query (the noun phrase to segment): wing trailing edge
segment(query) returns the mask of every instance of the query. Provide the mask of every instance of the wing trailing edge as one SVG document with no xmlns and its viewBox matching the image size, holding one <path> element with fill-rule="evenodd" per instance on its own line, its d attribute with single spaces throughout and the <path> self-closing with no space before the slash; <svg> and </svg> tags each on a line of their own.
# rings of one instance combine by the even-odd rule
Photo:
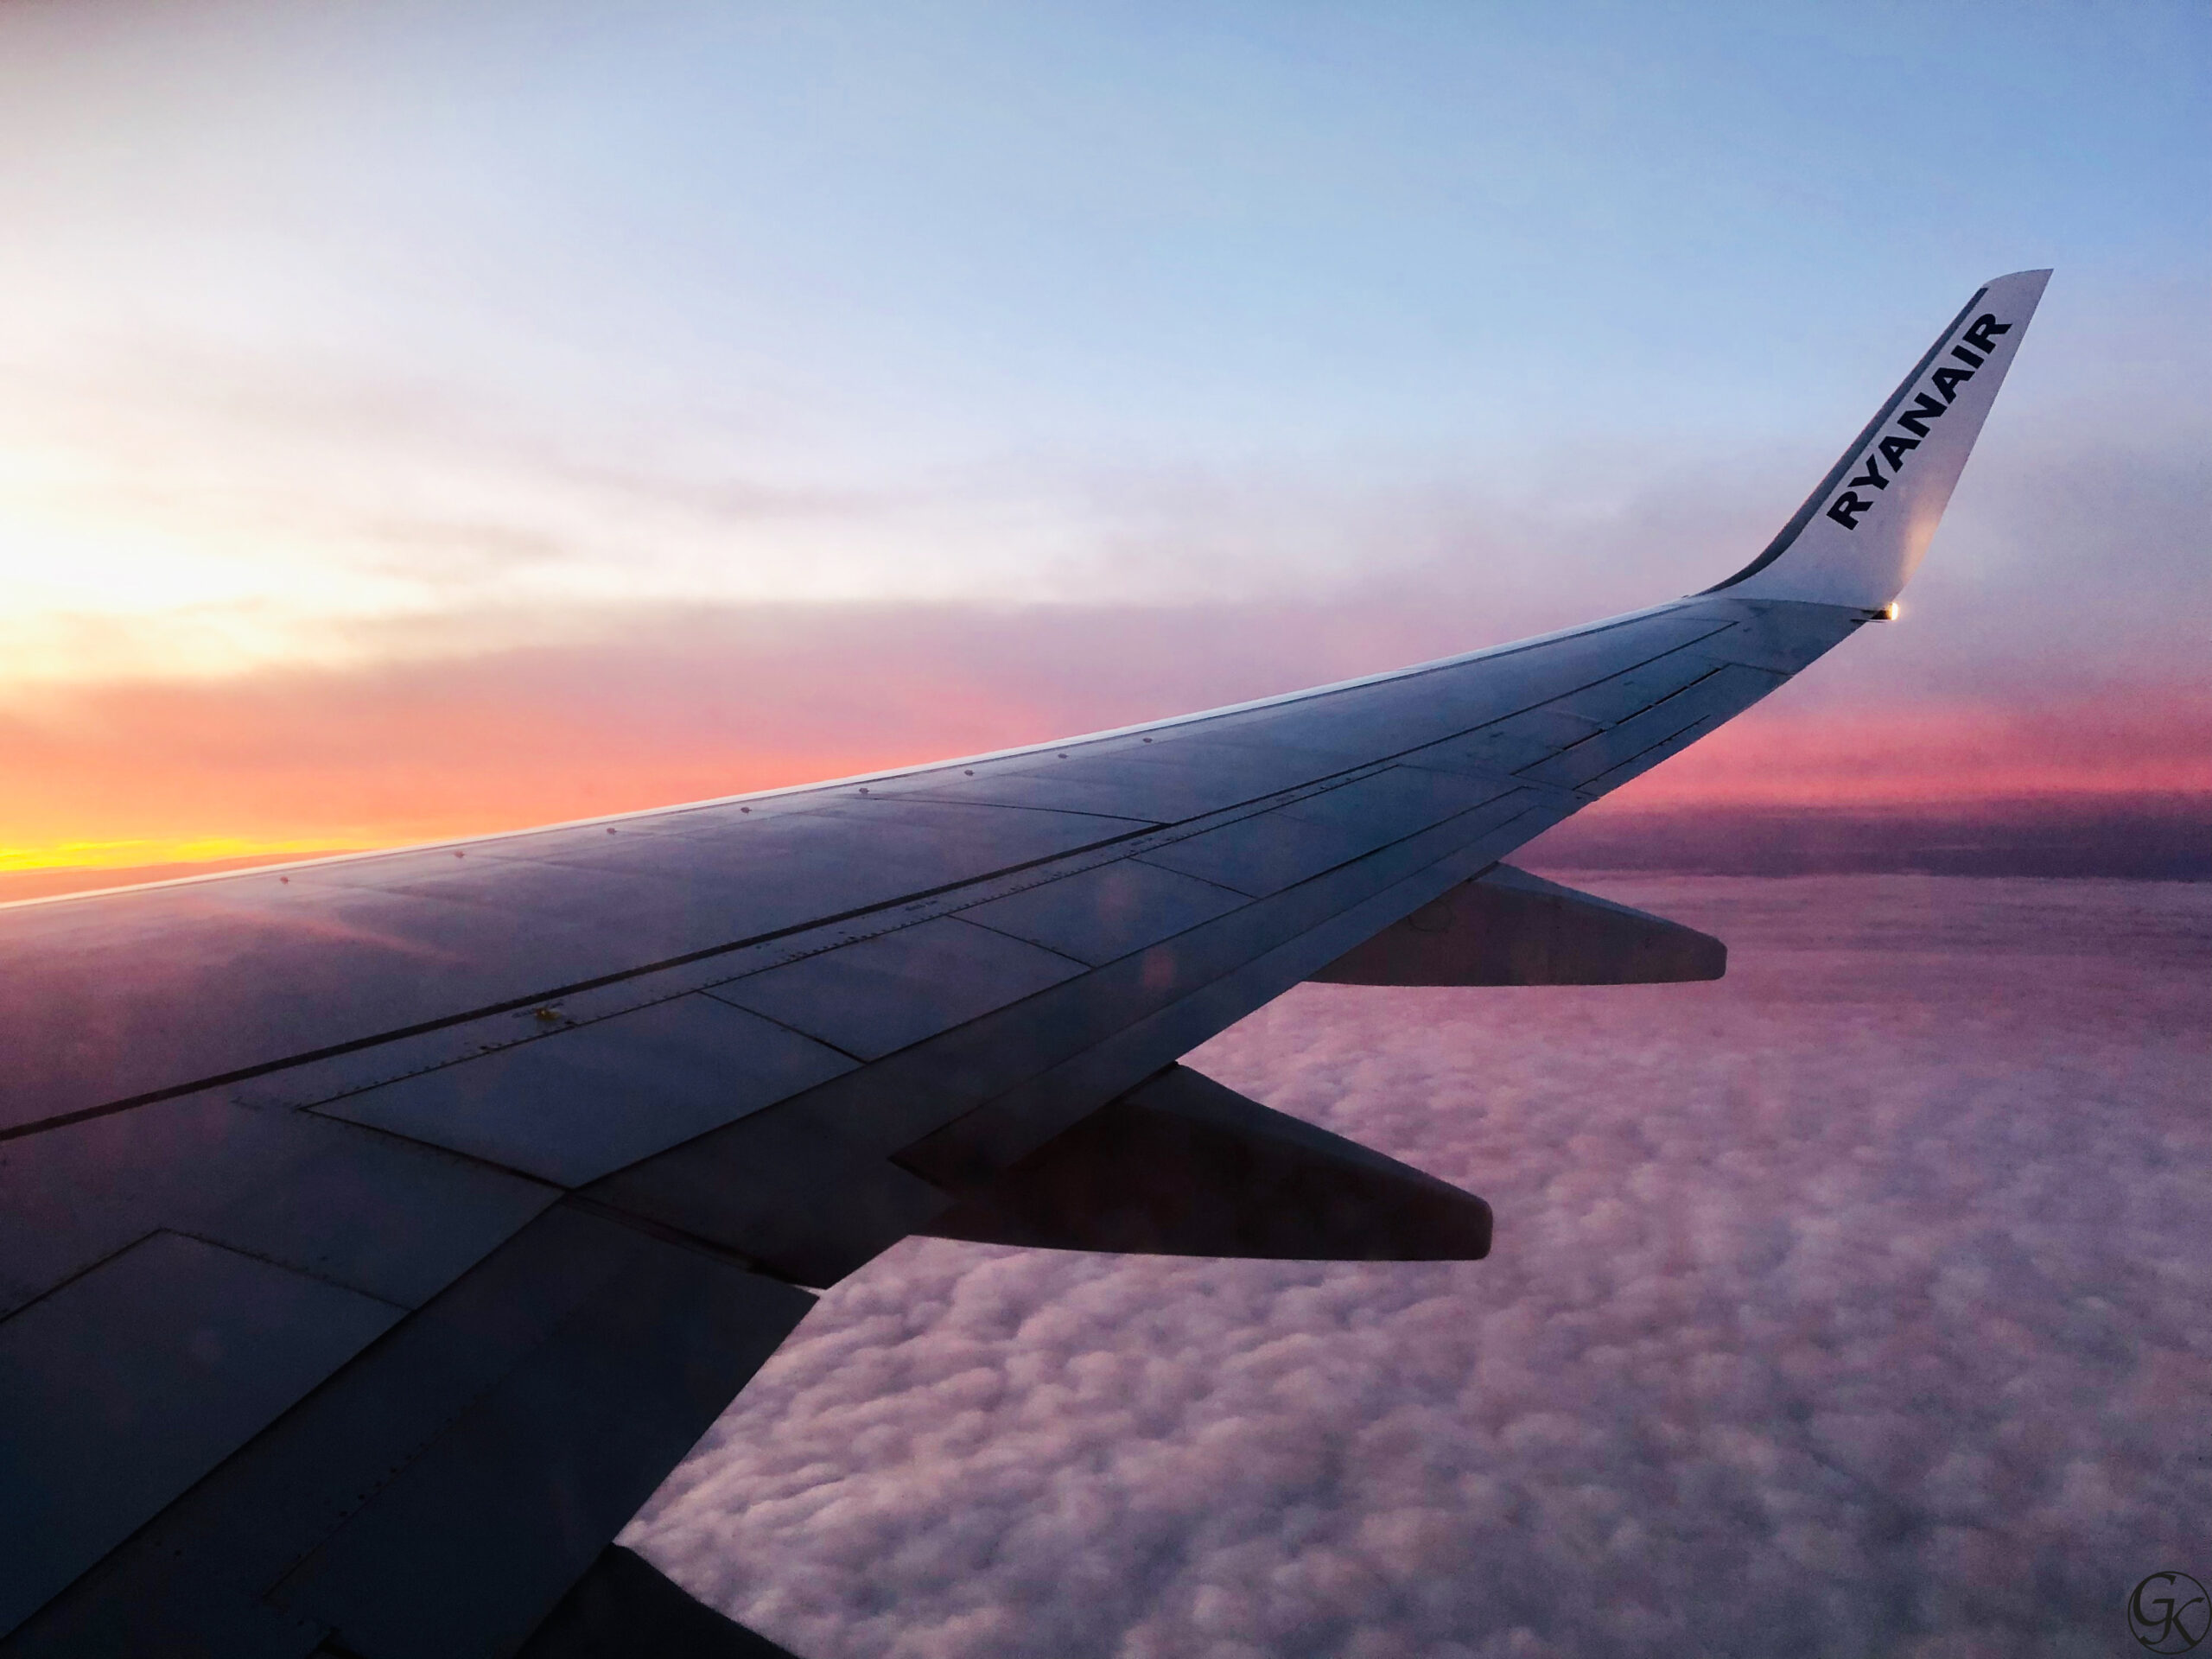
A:
<svg viewBox="0 0 2212 1659">
<path fill-rule="evenodd" d="M 699 1602 L 640 1556 L 619 1544 L 609 1544 L 515 1656 L 515 1659 L 798 1659 L 789 1651 Z"/>
</svg>

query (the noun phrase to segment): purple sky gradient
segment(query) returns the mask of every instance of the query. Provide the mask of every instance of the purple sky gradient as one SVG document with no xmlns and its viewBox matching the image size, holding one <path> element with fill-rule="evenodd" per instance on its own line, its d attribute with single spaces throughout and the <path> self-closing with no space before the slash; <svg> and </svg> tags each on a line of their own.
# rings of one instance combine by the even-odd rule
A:
<svg viewBox="0 0 2212 1659">
<path fill-rule="evenodd" d="M 1305 987 L 1192 1057 L 1222 1081 L 1483 1192 L 1499 1216 L 1492 1259 L 1448 1267 L 1192 1262 L 910 1243 L 834 1291 L 626 1535 L 694 1590 L 814 1659 L 1215 1659 L 1812 1653 L 2012 1656 L 2120 1651 L 2127 1588 L 2158 1567 L 2209 1567 L 2212 1208 L 2204 1186 L 2212 1090 L 2212 887 L 1885 877 L 1777 880 L 1619 876 L 1588 884 L 1730 939 L 1731 975 L 1713 986 L 1457 993 Z"/>
</svg>

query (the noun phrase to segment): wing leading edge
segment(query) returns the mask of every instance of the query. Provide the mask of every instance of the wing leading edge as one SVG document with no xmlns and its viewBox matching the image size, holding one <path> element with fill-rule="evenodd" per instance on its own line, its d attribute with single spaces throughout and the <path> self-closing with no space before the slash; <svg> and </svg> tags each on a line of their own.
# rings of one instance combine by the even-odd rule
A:
<svg viewBox="0 0 2212 1659">
<path fill-rule="evenodd" d="M 829 1283 L 918 1230 L 1065 1245 L 1287 1255 L 1480 1256 L 1490 1239 L 1481 1200 L 1276 1115 L 1174 1065 L 1187 1050 L 1307 977 L 1390 983 L 1595 982 L 1718 973 L 1718 942 L 1500 868 L 1513 849 L 1730 719 L 1886 608 L 1921 556 L 2049 275 L 2029 271 L 1980 289 L 1771 546 L 1713 590 L 1586 627 L 1287 697 L 946 765 L 484 840 L 0 907 L 0 1006 L 11 1064 L 0 1085 L 0 1649 L 9 1653 L 504 1654 L 582 1640 L 570 1586 L 624 1578 L 606 1544 Z"/>
</svg>

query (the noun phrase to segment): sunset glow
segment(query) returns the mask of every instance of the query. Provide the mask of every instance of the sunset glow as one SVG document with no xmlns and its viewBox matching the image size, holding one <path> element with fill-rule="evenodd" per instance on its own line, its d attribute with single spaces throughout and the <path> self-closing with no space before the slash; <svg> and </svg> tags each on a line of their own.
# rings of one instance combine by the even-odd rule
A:
<svg viewBox="0 0 2212 1659">
<path fill-rule="evenodd" d="M 1869 123 L 1860 92 L 1692 66 L 1675 30 L 1624 16 L 1606 25 L 1664 73 L 1624 105 L 1613 72 L 1516 22 L 1435 13 L 1401 35 L 1337 15 L 1306 18 L 1294 52 L 1194 22 L 1142 47 L 1098 22 L 950 13 L 929 25 L 667 6 L 550 30 L 512 6 L 174 9 L 103 1 L 10 8 L 0 21 L 0 198 L 15 246 L 0 315 L 0 874 L 145 872 L 478 833 L 941 759 L 1297 689 L 1624 611 L 1707 585 L 1764 543 L 1965 285 L 2008 264 L 2056 264 L 2050 301 L 1903 614 L 1621 798 L 1637 810 L 1847 810 L 2212 794 L 2212 585 L 2204 556 L 2212 350 L 2190 262 L 2202 254 L 2184 90 L 2150 67 L 2188 60 L 2148 23 L 2011 48 L 2010 67 Z M 1841 144 L 1892 191 L 1847 248 L 1804 183 Z M 1764 34 L 1740 19 L 1740 49 L 1794 66 L 1852 41 Z M 1972 201 L 1906 190 L 1937 150 L 1982 182 Z M 2106 54 L 2125 105 L 2082 105 L 2078 66 Z M 1930 63 L 1956 56 L 1962 24 L 1920 18 Z M 2133 178 L 2141 201 L 2118 219 L 2111 178 Z"/>
<path fill-rule="evenodd" d="M 378 846 L 470 835 L 846 776 L 1042 741 L 1290 688 L 1306 677 L 1387 665 L 1390 643 L 1355 626 L 1274 625 L 1280 651 L 1204 663 L 1179 650 L 1179 640 L 1235 625 L 1228 617 L 891 612 L 865 622 L 833 613 L 731 620 L 717 628 L 435 662 L 82 688 L 0 720 L 0 761 L 12 784 L 0 804 L 0 872 L 77 865 L 97 870 Z M 1850 686 L 1839 660 L 1622 791 L 1619 809 L 1681 815 L 1760 807 L 1866 810 L 2015 808 L 2024 803 L 2120 803 L 2151 795 L 2212 800 L 2212 697 L 2178 689 L 2159 702 L 2111 693 L 2009 702 L 1936 693 L 1892 702 Z"/>
</svg>

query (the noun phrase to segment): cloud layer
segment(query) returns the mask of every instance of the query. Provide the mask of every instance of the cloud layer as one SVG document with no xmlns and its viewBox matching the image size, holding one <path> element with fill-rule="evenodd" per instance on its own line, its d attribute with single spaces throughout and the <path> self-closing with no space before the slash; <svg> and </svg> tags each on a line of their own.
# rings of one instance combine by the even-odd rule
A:
<svg viewBox="0 0 2212 1659">
<path fill-rule="evenodd" d="M 691 1588 L 813 1659 L 1321 1656 L 2067 1653 L 2114 1650 L 2128 1586 L 2161 1567 L 2204 1572 L 2212 1211 L 2203 1188 L 2212 888 L 2133 884 L 1845 878 L 1789 881 L 1623 877 L 1591 885 L 1721 934 L 1735 947 L 1730 978 L 1714 986 L 1467 994 L 1305 987 L 1192 1057 L 1223 1081 L 1484 1192 L 1500 1218 L 1492 1260 L 1454 1267 L 1185 1262 L 911 1243 L 836 1289 L 626 1535 Z"/>
</svg>

